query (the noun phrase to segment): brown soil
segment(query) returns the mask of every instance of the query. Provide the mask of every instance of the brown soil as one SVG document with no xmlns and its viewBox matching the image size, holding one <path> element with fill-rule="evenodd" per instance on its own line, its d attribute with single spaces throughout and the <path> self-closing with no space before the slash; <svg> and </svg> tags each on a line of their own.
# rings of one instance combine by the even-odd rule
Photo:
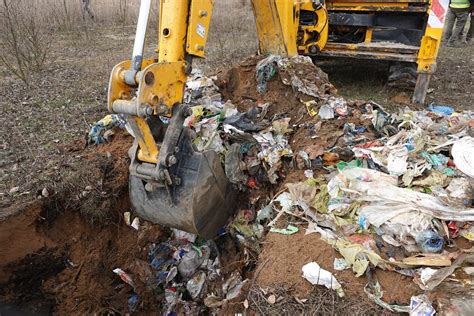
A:
<svg viewBox="0 0 474 316">
<path fill-rule="evenodd" d="M 48 199 L 43 199 L 20 207 L 10 212 L 18 215 L 9 217 L 0 223 L 0 258 L 0 279 L 2 300 L 14 306 L 36 312 L 53 312 L 59 314 L 84 314 L 114 312 L 128 310 L 127 301 L 132 289 L 126 285 L 111 271 L 119 267 L 133 274 L 140 259 L 146 259 L 147 251 L 146 244 L 160 240 L 163 234 L 158 227 L 145 223 L 145 227 L 139 233 L 122 222 L 120 214 L 130 210 L 127 191 L 128 175 L 126 152 L 131 142 L 131 137 L 119 132 L 112 143 L 84 150 L 78 150 L 81 146 L 74 144 L 65 148 L 66 151 L 73 151 L 84 159 L 81 168 L 69 174 L 69 183 L 64 184 L 66 189 L 74 189 L 83 177 L 91 177 L 95 180 L 100 180 L 92 190 L 78 197 L 75 190 L 59 192 Z"/>
<path fill-rule="evenodd" d="M 352 270 L 336 271 L 333 267 L 334 259 L 342 257 L 329 245 L 320 239 L 319 234 L 311 234 L 305 236 L 303 227 L 297 234 L 289 236 L 271 233 L 267 235 L 264 247 L 259 259 L 257 269 L 262 269 L 257 278 L 258 285 L 263 288 L 275 288 L 283 285 L 293 290 L 293 294 L 299 298 L 307 298 L 314 286 L 302 277 L 302 267 L 306 264 L 313 261 L 319 264 L 322 268 L 331 272 L 341 284 L 348 298 L 371 302 L 363 290 L 368 281 L 366 276 L 356 278 Z M 397 273 L 377 269 L 374 274 L 379 281 L 384 292 L 383 300 L 391 304 L 409 304 L 411 296 L 422 292 L 409 278 Z"/>
<path fill-rule="evenodd" d="M 272 103 L 265 118 L 269 119 L 276 115 L 280 115 L 283 117 L 292 117 L 291 124 L 300 123 L 302 119 L 308 117 L 306 110 L 300 99 L 307 101 L 312 98 L 293 90 L 291 86 L 284 85 L 281 79 L 289 77 L 286 73 L 278 72 L 267 84 L 266 91 L 262 94 L 257 91 L 256 70 L 257 62 L 263 58 L 260 56 L 248 58 L 239 65 L 218 73 L 218 79 L 217 83 L 225 100 L 229 99 L 238 107 L 239 111 L 245 111 L 259 103 Z M 297 65 L 296 69 L 290 69 L 299 74 L 300 78 L 305 78 L 309 81 L 314 82 L 317 87 L 321 87 L 321 96 L 326 95 L 334 95 L 337 91 L 329 81 L 326 74 L 318 67 L 305 64 L 303 65 Z"/>
</svg>

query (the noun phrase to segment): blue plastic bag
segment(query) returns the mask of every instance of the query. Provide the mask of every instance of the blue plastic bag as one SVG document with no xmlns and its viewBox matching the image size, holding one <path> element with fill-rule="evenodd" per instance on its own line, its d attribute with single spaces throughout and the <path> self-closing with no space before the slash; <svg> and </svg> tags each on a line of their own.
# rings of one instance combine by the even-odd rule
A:
<svg viewBox="0 0 474 316">
<path fill-rule="evenodd" d="M 432 103 L 431 103 L 428 108 L 430 111 L 444 116 L 451 116 L 455 111 L 452 107 L 445 105 L 435 105 Z"/>
</svg>

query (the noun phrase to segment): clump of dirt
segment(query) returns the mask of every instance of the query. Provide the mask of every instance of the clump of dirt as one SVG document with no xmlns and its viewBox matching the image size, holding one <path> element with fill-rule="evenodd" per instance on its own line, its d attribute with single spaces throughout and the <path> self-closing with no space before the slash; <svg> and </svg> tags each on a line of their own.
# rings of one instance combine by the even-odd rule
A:
<svg viewBox="0 0 474 316">
<path fill-rule="evenodd" d="M 66 146 L 61 149 L 66 156 L 75 156 L 75 160 L 69 161 L 61 166 L 63 168 L 60 176 L 52 181 L 56 184 L 54 189 L 59 192 L 68 193 L 68 198 L 62 199 L 64 209 L 77 208 L 86 218 L 92 222 L 96 221 L 103 222 L 109 220 L 113 221 L 116 220 L 116 214 L 113 210 L 114 206 L 122 200 L 124 195 L 127 195 L 128 185 L 128 169 L 129 161 L 127 153 L 132 144 L 133 137 L 118 129 L 114 134 L 113 141 L 96 147 L 86 147 L 85 140 L 77 141 L 70 145 Z"/>
<path fill-rule="evenodd" d="M 291 73 L 295 73 L 300 77 L 311 83 L 320 90 L 321 96 L 328 95 L 335 95 L 337 92 L 336 88 L 330 83 L 327 76 L 321 69 L 314 65 L 296 63 L 291 65 L 292 68 L 285 71 L 278 71 L 274 77 L 268 82 L 264 93 L 257 92 L 256 67 L 257 63 L 262 59 L 261 55 L 256 57 L 250 57 L 240 64 L 227 70 L 218 73 L 216 84 L 220 88 L 223 98 L 230 100 L 236 105 L 239 111 L 243 112 L 256 105 L 256 102 L 265 103 L 272 103 L 266 116 L 270 118 L 276 115 L 283 115 L 286 117 L 291 117 L 291 123 L 295 124 L 308 117 L 306 110 L 300 100 L 308 101 L 308 96 L 302 93 L 293 90 L 292 86 L 283 84 L 282 80 L 289 83 L 291 82 Z"/>
</svg>

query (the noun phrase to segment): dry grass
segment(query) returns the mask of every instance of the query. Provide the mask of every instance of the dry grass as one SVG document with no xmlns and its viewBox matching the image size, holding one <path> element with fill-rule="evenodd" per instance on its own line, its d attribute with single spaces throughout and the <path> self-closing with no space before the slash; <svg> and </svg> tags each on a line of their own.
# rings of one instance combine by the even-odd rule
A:
<svg viewBox="0 0 474 316">
<path fill-rule="evenodd" d="M 133 39 L 135 23 L 137 19 L 139 8 L 139 1 L 127 0 L 91 0 L 91 10 L 93 14 L 93 18 L 81 9 L 81 0 L 1 0 L 0 11 L 0 28 L 7 31 L 0 33 L 1 46 L 2 66 L 5 75 L 13 75 L 22 80 L 29 86 L 31 79 L 31 74 L 41 70 L 43 63 L 54 62 L 50 47 L 52 42 L 60 40 L 63 35 L 67 35 L 71 41 L 67 46 L 76 45 L 92 45 L 101 40 L 105 30 L 109 30 L 109 36 L 121 36 Z M 208 44 L 206 49 L 208 58 L 204 61 L 197 61 L 195 65 L 210 71 L 218 65 L 236 63 L 246 56 L 255 52 L 257 48 L 255 24 L 251 7 L 249 0 L 228 0 L 224 1 L 216 1 Z M 156 48 L 156 25 L 158 24 L 159 0 L 154 0 L 149 26 L 147 51 L 151 56 Z M 130 52 L 132 47 L 129 43 L 124 42 Z M 129 58 L 125 55 L 122 59 Z"/>
<path fill-rule="evenodd" d="M 300 299 L 292 295 L 291 289 L 281 287 L 270 291 L 265 291 L 254 285 L 249 291 L 248 296 L 249 308 L 259 315 L 350 315 L 391 315 L 383 309 L 367 302 L 349 298 L 342 298 L 338 297 L 335 291 L 321 287 L 315 287 L 311 292 L 306 299 Z M 268 299 L 272 295 L 277 299 L 274 303 Z"/>
</svg>

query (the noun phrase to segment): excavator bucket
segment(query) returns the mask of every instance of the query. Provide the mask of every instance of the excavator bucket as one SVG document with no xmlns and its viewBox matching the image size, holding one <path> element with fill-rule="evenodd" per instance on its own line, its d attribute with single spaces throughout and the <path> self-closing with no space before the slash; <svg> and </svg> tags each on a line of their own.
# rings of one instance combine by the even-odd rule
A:
<svg viewBox="0 0 474 316">
<path fill-rule="evenodd" d="M 152 190 L 146 190 L 146 181 L 134 175 L 130 175 L 130 182 L 129 191 L 132 204 L 136 212 L 143 218 L 150 221 L 199 235 L 204 238 L 213 238 L 226 223 L 235 210 L 236 191 L 226 177 L 218 155 L 215 151 L 195 152 L 185 128 L 181 133 L 176 154 L 177 163 L 169 169 L 171 176 L 181 179 L 179 185 L 157 187 Z"/>
</svg>

